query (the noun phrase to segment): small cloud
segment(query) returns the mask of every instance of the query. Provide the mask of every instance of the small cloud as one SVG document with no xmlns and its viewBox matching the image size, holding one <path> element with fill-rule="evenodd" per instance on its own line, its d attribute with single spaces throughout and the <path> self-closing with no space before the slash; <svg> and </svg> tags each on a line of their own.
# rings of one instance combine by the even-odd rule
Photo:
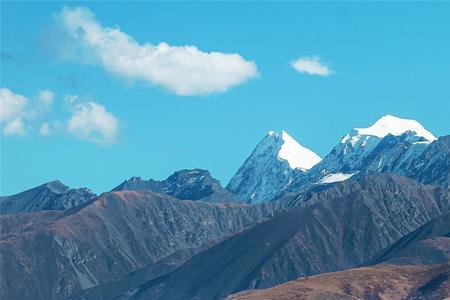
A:
<svg viewBox="0 0 450 300">
<path fill-rule="evenodd" d="M 90 102 L 86 103 L 80 103 L 75 105 L 73 114 L 68 121 L 68 132 L 75 135 L 77 138 L 97 143 L 99 144 L 112 143 L 116 140 L 118 129 L 118 119 L 111 113 L 106 110 L 105 107 L 95 102 Z"/>
<path fill-rule="evenodd" d="M 25 135 L 25 128 L 24 123 L 21 118 L 17 118 L 7 123 L 3 130 L 3 133 L 6 135 L 21 135 L 21 136 Z"/>
<path fill-rule="evenodd" d="M 45 90 L 40 90 L 38 93 L 38 98 L 41 102 L 42 103 L 46 105 L 46 106 L 50 106 L 52 104 L 54 96 L 53 92 L 47 89 Z"/>
<path fill-rule="evenodd" d="M 73 104 L 78 101 L 79 96 L 77 95 L 76 95 L 69 94 L 64 96 L 64 102 L 68 104 Z"/>
<path fill-rule="evenodd" d="M 0 88 L 0 122 L 4 127 L 2 132 L 6 135 L 15 135 L 13 134 L 21 135 L 25 135 L 25 128 L 24 124 L 23 119 L 25 115 L 25 108 L 28 103 L 28 100 L 25 96 L 13 93 L 12 91 L 6 88 Z"/>
<path fill-rule="evenodd" d="M 40 131 L 39 131 L 41 136 L 48 136 L 50 133 L 50 127 L 48 122 L 45 122 L 41 124 Z"/>
<path fill-rule="evenodd" d="M 13 93 L 12 91 L 6 88 L 0 88 L 0 121 L 7 122 L 22 116 L 24 109 L 28 102 L 28 100 L 25 96 L 18 94 Z"/>
<path fill-rule="evenodd" d="M 199 95 L 226 91 L 230 88 L 238 85 L 249 79 L 257 76 L 257 68 L 255 62 L 246 60 L 240 55 L 236 53 L 204 52 L 192 45 L 182 46 L 172 46 L 163 42 L 156 45 L 150 43 L 140 44 L 131 36 L 121 31 L 119 27 L 105 27 L 96 20 L 94 15 L 89 9 L 82 7 L 70 8 L 64 7 L 62 11 L 55 16 L 58 24 L 64 35 L 64 43 L 60 43 L 65 58 L 90 64 L 97 64 L 102 66 L 108 71 L 126 78 L 142 80 L 162 87 L 178 95 Z M 70 48 L 67 44 L 71 44 Z"/>
<path fill-rule="evenodd" d="M 291 66 L 299 72 L 301 73 L 305 73 L 310 75 L 327 76 L 331 75 L 333 72 L 326 64 L 321 61 L 320 57 L 314 56 L 310 57 L 306 57 L 300 58 L 296 60 L 291 63 Z"/>
</svg>

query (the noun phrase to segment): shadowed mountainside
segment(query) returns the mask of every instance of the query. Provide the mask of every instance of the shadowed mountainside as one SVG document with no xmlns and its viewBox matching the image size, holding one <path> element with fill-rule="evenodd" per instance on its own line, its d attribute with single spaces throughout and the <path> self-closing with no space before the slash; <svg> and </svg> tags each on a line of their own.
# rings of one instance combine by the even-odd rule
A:
<svg viewBox="0 0 450 300">
<path fill-rule="evenodd" d="M 402 299 L 409 300 L 440 300 L 450 296 L 450 265 L 412 266 L 384 265 L 379 265 L 371 267 L 366 267 L 302 278 L 268 289 L 245 291 L 228 297 L 227 300 L 315 300 L 319 299 L 338 300 L 354 300 L 358 299 L 365 300 L 379 299 L 392 300 Z"/>
<path fill-rule="evenodd" d="M 383 262 L 399 264 L 433 264 L 446 263 L 450 261 L 450 214 L 445 214 L 431 221 L 405 236 L 392 246 L 381 254 L 373 263 L 378 263 Z"/>
<path fill-rule="evenodd" d="M 41 212 L 26 214 L 7 215 L 0 217 L 2 235 L 0 243 L 2 276 L 0 298 L 5 299 L 64 299 L 82 290 L 102 284 L 122 279 L 125 275 L 154 265 L 169 257 L 172 268 L 180 264 L 195 253 L 216 243 L 272 215 L 273 211 L 269 206 L 252 206 L 244 204 L 216 204 L 188 201 L 180 201 L 169 196 L 146 191 L 136 192 L 108 192 L 86 205 L 65 211 Z M 161 275 L 161 270 L 154 274 Z"/>
<path fill-rule="evenodd" d="M 122 299 L 220 299 L 232 293 L 248 289 L 270 287 L 302 276 L 347 269 L 371 262 L 382 251 L 407 234 L 440 215 L 450 210 L 450 192 L 441 188 L 421 185 L 410 179 L 391 174 L 374 174 L 355 181 L 340 182 L 325 190 L 326 196 L 316 195 L 318 202 L 312 200 L 309 206 L 293 208 L 230 238 L 195 256 L 182 266 L 169 274 L 150 281 L 123 295 Z M 308 203 L 308 199 L 301 202 Z"/>
</svg>

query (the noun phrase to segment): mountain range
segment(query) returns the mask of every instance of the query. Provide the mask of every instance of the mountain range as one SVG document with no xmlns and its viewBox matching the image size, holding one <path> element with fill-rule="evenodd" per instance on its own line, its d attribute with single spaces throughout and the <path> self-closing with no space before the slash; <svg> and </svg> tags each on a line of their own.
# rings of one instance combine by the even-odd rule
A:
<svg viewBox="0 0 450 300">
<path fill-rule="evenodd" d="M 198 169 L 177 171 L 163 181 L 133 177 L 97 197 L 88 188 L 72 189 L 58 181 L 53 181 L 15 195 L 0 197 L 0 271 L 0 299 L 44 299 L 48 300 L 71 299 L 174 299 L 279 299 L 438 299 L 450 297 L 450 278 L 448 268 L 450 253 L 450 136 L 436 137 L 416 121 L 386 115 L 369 127 L 351 129 L 323 159 L 285 132 L 278 133 L 271 131 L 262 139 L 225 187 L 206 170 Z"/>
<path fill-rule="evenodd" d="M 326 157 L 321 160 L 317 155 L 306 164 L 304 168 L 296 168 L 292 166 L 299 165 L 304 161 L 290 162 L 279 155 L 281 151 L 277 140 L 272 138 L 273 133 L 269 132 L 252 153 L 228 184 L 227 189 L 238 195 L 243 199 L 253 203 L 269 201 L 274 199 L 287 192 L 307 189 L 316 184 L 345 180 L 357 174 L 361 175 L 373 172 L 392 172 L 411 177 L 425 183 L 449 184 L 448 171 L 450 164 L 448 160 L 450 152 L 450 142 L 449 137 L 444 137 L 438 140 L 420 124 L 416 121 L 385 115 L 368 128 L 355 128 L 345 135 Z M 293 139 L 281 139 L 285 144 L 294 143 Z M 254 166 L 268 166 L 262 169 Z M 285 146 L 290 149 L 296 149 L 292 146 Z M 243 187 L 238 187 L 241 181 Z M 303 152 L 312 150 L 306 150 L 302 147 Z M 258 198 L 251 197 L 258 194 Z M 433 159 L 438 162 L 433 164 Z M 261 147 L 266 150 L 260 151 Z"/>
</svg>

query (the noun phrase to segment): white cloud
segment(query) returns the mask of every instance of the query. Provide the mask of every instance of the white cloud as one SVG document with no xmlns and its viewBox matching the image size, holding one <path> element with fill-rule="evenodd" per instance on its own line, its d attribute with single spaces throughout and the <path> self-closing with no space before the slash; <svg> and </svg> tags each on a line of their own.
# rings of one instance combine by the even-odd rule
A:
<svg viewBox="0 0 450 300">
<path fill-rule="evenodd" d="M 86 140 L 100 144 L 105 143 L 111 143 L 115 141 L 118 130 L 118 120 L 113 114 L 109 112 L 101 105 L 95 102 L 90 102 L 86 103 L 80 103 L 75 105 L 73 114 L 68 121 L 68 131 L 80 139 Z"/>
<path fill-rule="evenodd" d="M 25 135 L 27 131 L 39 133 L 42 136 L 47 136 L 51 134 L 67 132 L 74 135 L 80 139 L 98 143 L 111 143 L 115 141 L 118 131 L 118 127 L 119 123 L 116 117 L 103 106 L 95 102 L 83 102 L 79 95 L 65 95 L 64 101 L 71 114 L 70 118 L 64 123 L 58 118 L 51 120 L 46 115 L 50 110 L 42 110 L 42 103 L 49 109 L 53 100 L 53 93 L 49 90 L 39 91 L 37 99 L 30 101 L 25 96 L 17 94 L 6 88 L 0 88 L 0 121 L 2 125 L 2 130 L 4 135 Z"/>
<path fill-rule="evenodd" d="M 24 96 L 14 93 L 10 90 L 6 88 L 0 88 L 0 121 L 7 122 L 21 117 L 24 109 L 28 102 L 28 99 Z"/>
<path fill-rule="evenodd" d="M 77 95 L 67 94 L 69 95 L 65 95 L 64 98 L 65 103 L 70 104 L 72 104 L 76 102 L 77 101 L 78 101 L 79 96 Z"/>
<path fill-rule="evenodd" d="M 38 98 L 41 102 L 47 106 L 49 106 L 52 104 L 54 96 L 53 92 L 47 89 L 45 90 L 40 90 L 38 93 Z"/>
<path fill-rule="evenodd" d="M 25 135 L 25 129 L 24 122 L 19 118 L 17 118 L 7 123 L 3 130 L 3 133 L 6 135 Z"/>
<path fill-rule="evenodd" d="M 0 121 L 3 127 L 3 133 L 6 135 L 25 135 L 25 128 L 23 120 L 25 113 L 25 108 L 28 103 L 28 99 L 24 96 L 14 93 L 10 90 L 6 88 L 0 88 Z"/>
<path fill-rule="evenodd" d="M 78 58 L 88 63 L 96 62 L 110 72 L 127 78 L 144 80 L 163 87 L 179 95 L 194 95 L 207 94 L 215 92 L 224 92 L 229 88 L 240 84 L 250 78 L 257 76 L 257 68 L 254 62 L 246 60 L 238 54 L 230 54 L 218 52 L 203 52 L 194 46 L 171 46 L 166 43 L 155 45 L 148 43 L 140 44 L 132 37 L 123 32 L 118 28 L 104 27 L 95 19 L 95 15 L 88 9 L 83 7 L 72 8 L 64 7 L 62 11 L 55 17 L 71 40 L 77 45 L 78 49 L 72 51 Z"/>
<path fill-rule="evenodd" d="M 40 131 L 40 135 L 44 136 L 48 136 L 50 133 L 50 126 L 48 122 L 45 122 L 41 124 Z"/>
<path fill-rule="evenodd" d="M 306 57 L 300 58 L 296 60 L 291 63 L 292 67 L 301 73 L 305 73 L 310 75 L 327 76 L 331 75 L 333 72 L 326 64 L 321 61 L 320 57 L 314 56 L 310 57 Z"/>
</svg>

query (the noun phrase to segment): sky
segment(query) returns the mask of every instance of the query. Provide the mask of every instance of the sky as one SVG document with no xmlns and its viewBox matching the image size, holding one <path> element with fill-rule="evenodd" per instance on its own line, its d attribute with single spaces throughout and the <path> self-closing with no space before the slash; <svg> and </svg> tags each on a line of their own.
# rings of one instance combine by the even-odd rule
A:
<svg viewBox="0 0 450 300">
<path fill-rule="evenodd" d="M 375 3 L 337 2 L 190 2 L 5 2 L 1 1 L 1 195 L 10 195 L 57 178 L 71 187 L 88 187 L 98 193 L 110 190 L 132 175 L 162 180 L 178 169 L 207 168 L 224 186 L 268 131 L 286 131 L 299 142 L 323 157 L 354 127 L 367 127 L 386 114 L 415 119 L 436 136 L 450 134 L 450 2 L 423 3 L 415 2 Z"/>
</svg>

